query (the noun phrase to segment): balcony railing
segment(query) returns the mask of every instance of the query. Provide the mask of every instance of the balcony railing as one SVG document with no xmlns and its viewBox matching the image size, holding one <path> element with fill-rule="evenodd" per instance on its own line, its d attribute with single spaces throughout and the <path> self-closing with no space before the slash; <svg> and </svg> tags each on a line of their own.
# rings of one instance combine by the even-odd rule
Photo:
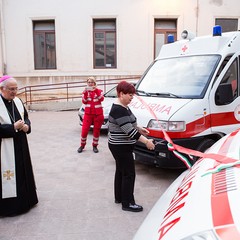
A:
<svg viewBox="0 0 240 240">
<path fill-rule="evenodd" d="M 51 84 L 38 85 L 28 86 L 23 87 L 18 90 L 18 97 L 22 99 L 22 100 L 26 106 L 31 105 L 35 103 L 47 102 L 52 101 L 71 101 L 81 98 L 82 93 L 86 85 L 86 79 L 78 82 L 71 82 Z M 118 83 L 123 80 L 130 82 L 137 82 L 141 76 L 137 76 L 135 77 L 123 78 L 107 79 L 101 80 L 97 80 L 97 86 L 105 93 Z"/>
</svg>

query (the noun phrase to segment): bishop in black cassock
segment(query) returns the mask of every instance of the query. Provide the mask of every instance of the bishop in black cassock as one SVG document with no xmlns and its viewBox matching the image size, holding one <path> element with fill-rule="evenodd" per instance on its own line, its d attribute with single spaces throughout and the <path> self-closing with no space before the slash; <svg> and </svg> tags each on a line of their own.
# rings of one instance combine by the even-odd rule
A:
<svg viewBox="0 0 240 240">
<path fill-rule="evenodd" d="M 3 76 L 0 80 L 0 88 L 1 92 L 0 101 L 0 136 L 1 144 L 0 167 L 1 171 L 0 184 L 0 216 L 12 216 L 27 212 L 31 208 L 38 203 L 35 183 L 29 150 L 27 136 L 31 131 L 31 124 L 26 110 L 21 100 L 16 97 L 17 89 L 17 83 L 15 79 L 9 76 Z"/>
</svg>

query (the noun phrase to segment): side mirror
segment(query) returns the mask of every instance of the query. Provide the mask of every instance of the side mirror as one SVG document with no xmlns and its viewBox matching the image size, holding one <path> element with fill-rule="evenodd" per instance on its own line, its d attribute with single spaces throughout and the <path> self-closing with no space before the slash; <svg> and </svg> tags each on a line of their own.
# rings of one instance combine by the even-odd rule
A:
<svg viewBox="0 0 240 240">
<path fill-rule="evenodd" d="M 220 84 L 217 89 L 215 96 L 215 101 L 216 105 L 225 105 L 230 103 L 234 100 L 233 95 L 232 89 L 232 85 L 228 83 L 223 83 L 225 84 Z"/>
</svg>

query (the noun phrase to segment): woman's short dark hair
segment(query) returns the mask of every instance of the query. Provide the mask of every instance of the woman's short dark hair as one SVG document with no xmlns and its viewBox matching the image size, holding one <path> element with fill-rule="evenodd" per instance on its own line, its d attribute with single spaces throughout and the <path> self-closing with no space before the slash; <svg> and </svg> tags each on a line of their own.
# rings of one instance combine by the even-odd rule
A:
<svg viewBox="0 0 240 240">
<path fill-rule="evenodd" d="M 136 92 L 136 90 L 133 84 L 129 83 L 126 81 L 121 81 L 117 86 L 116 88 L 118 97 L 121 91 L 122 92 L 125 94 L 135 94 Z"/>
</svg>

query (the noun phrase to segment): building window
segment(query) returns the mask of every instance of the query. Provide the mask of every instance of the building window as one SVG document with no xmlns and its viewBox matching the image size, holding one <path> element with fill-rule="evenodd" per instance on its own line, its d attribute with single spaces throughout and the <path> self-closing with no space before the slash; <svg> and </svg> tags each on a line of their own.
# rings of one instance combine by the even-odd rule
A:
<svg viewBox="0 0 240 240">
<path fill-rule="evenodd" d="M 173 34 L 175 41 L 177 37 L 177 30 L 176 28 L 177 24 L 177 20 L 175 19 L 155 19 L 154 28 L 154 58 L 156 58 L 157 57 L 162 46 L 162 45 L 167 43 L 167 39 L 169 34 Z"/>
<path fill-rule="evenodd" d="M 94 68 L 116 68 L 116 20 L 114 19 L 108 19 L 102 20 L 97 19 L 93 20 L 93 26 L 94 56 Z"/>
<path fill-rule="evenodd" d="M 35 69 L 56 69 L 56 56 L 55 35 L 55 25 L 54 20 L 48 21 L 33 21 L 33 27 L 34 53 Z"/>
<path fill-rule="evenodd" d="M 215 19 L 215 25 L 220 25 L 222 28 L 222 32 L 237 31 L 238 29 L 238 19 L 222 18 L 219 18 Z"/>
</svg>

